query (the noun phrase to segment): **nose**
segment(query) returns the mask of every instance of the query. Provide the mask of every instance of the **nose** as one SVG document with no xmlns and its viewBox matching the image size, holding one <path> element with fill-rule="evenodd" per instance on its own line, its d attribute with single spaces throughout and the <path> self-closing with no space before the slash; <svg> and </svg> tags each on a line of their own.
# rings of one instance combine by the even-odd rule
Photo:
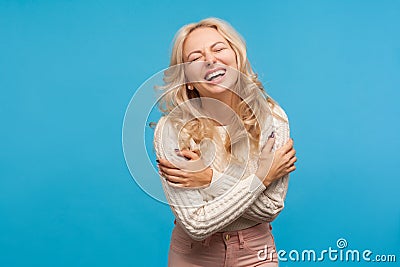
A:
<svg viewBox="0 0 400 267">
<path fill-rule="evenodd" d="M 207 66 L 208 66 L 217 62 L 217 60 L 213 53 L 209 51 L 205 53 L 205 60 L 207 64 Z"/>
</svg>

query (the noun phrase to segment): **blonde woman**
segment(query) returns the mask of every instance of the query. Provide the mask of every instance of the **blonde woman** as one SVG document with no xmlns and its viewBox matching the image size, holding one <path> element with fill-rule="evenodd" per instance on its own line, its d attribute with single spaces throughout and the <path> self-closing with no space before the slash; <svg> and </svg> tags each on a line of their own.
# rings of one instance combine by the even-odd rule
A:
<svg viewBox="0 0 400 267">
<path fill-rule="evenodd" d="M 154 137 L 154 143 L 161 180 L 169 204 L 176 218 L 171 240 L 168 263 L 172 267 L 189 266 L 278 266 L 278 260 L 270 223 L 276 218 L 283 208 L 289 180 L 288 174 L 295 170 L 296 157 L 292 139 L 289 138 L 289 127 L 287 117 L 282 108 L 265 93 L 262 85 L 253 71 L 247 58 L 245 43 L 238 33 L 226 22 L 215 18 L 209 18 L 196 23 L 186 25 L 179 30 L 174 39 L 169 69 L 165 73 L 160 107 L 164 114 L 157 124 Z"/>
</svg>

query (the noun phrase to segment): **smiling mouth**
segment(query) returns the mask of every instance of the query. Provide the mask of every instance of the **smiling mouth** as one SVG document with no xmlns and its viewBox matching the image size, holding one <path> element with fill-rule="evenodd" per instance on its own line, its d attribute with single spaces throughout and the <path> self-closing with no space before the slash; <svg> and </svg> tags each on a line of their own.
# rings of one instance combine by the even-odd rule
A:
<svg viewBox="0 0 400 267">
<path fill-rule="evenodd" d="M 208 81 L 212 81 L 218 79 L 219 77 L 223 77 L 226 73 L 226 69 L 220 69 L 213 71 L 206 74 L 204 78 L 204 79 Z"/>
</svg>

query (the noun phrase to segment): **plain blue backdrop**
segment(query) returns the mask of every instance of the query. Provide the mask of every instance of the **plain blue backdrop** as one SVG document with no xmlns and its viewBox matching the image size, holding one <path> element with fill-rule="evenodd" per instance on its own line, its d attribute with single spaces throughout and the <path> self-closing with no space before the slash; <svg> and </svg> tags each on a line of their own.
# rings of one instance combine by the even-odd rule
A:
<svg viewBox="0 0 400 267">
<path fill-rule="evenodd" d="M 195 1 L 2 1 L 0 8 L 0 266 L 166 266 L 170 233 L 173 226 L 173 216 L 168 206 L 155 200 L 142 191 L 131 176 L 124 159 L 121 141 L 123 119 L 128 103 L 139 86 L 153 74 L 168 66 L 171 41 L 175 33 L 182 25 L 213 15 L 229 21 L 247 40 L 250 59 L 270 95 L 282 105 L 288 114 L 299 160 L 296 172 L 292 175 L 285 209 L 272 225 L 278 249 L 293 250 L 336 248 L 337 238 L 345 238 L 350 249 L 369 249 L 376 254 L 397 254 L 397 263 L 380 263 L 379 266 L 395 266 L 400 260 L 400 166 L 399 162 L 400 34 L 400 1 L 394 1 Z M 372 263 L 326 262 L 282 262 L 281 266 L 366 266 Z"/>
</svg>

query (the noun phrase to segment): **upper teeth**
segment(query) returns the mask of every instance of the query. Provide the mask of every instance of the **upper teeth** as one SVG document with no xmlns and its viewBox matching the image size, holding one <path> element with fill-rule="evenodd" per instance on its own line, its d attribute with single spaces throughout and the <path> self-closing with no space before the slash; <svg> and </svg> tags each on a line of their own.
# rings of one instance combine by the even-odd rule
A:
<svg viewBox="0 0 400 267">
<path fill-rule="evenodd" d="M 225 74 L 225 70 L 219 70 L 215 71 L 207 75 L 206 75 L 205 79 L 209 81 L 214 78 L 214 77 L 218 75 L 222 75 Z"/>
</svg>

